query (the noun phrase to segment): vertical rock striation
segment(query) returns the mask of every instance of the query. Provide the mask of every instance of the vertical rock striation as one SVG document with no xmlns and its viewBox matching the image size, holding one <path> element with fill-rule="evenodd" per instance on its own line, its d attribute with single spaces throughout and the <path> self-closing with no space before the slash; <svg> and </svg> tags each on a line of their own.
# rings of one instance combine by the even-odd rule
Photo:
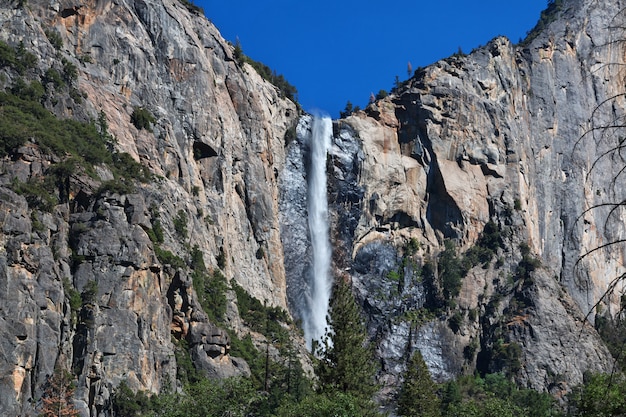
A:
<svg viewBox="0 0 626 417">
<path fill-rule="evenodd" d="M 209 321 L 199 302 L 189 271 L 191 248 L 198 250 L 208 271 L 219 270 L 259 300 L 287 309 L 285 272 L 278 213 L 278 175 L 285 165 L 285 137 L 295 126 L 298 109 L 272 85 L 262 79 L 249 64 L 237 62 L 233 48 L 199 12 L 176 0 L 105 1 L 87 0 L 29 1 L 25 4 L 6 1 L 0 8 L 0 39 L 14 47 L 21 42 L 26 50 L 37 52 L 37 67 L 25 76 L 38 78 L 61 60 L 76 67 L 75 89 L 81 100 L 62 94 L 47 104 L 57 115 L 87 121 L 103 116 L 117 148 L 150 169 L 155 178 L 126 195 L 98 191 L 98 186 L 114 177 L 105 167 L 97 167 L 95 179 L 77 171 L 68 178 L 68 198 L 49 213 L 28 206 L 26 199 L 10 190 L 14 177 L 23 182 L 43 176 L 50 165 L 59 161 L 44 156 L 32 142 L 26 145 L 13 157 L 0 160 L 0 257 L 2 357 L 0 361 L 0 415 L 32 415 L 44 385 L 56 366 L 71 370 L 77 377 L 76 403 L 82 415 L 100 415 L 110 409 L 111 397 L 121 380 L 134 389 L 158 393 L 164 385 L 175 380 L 176 366 L 172 336 L 187 338 L 197 367 L 212 377 L 248 374 L 246 362 L 231 357 L 229 336 Z M 155 118 L 148 128 L 132 122 L 132 114 L 140 108 Z M 225 317 L 236 332 L 245 330 L 234 313 Z M 15 81 L 15 74 L 3 67 L 3 88 Z M 72 291 L 83 294 L 82 306 L 70 306 Z M 149 239 L 157 223 L 162 230 L 161 243 Z"/>
<path fill-rule="evenodd" d="M 348 270 L 369 319 L 371 334 L 383 362 L 382 381 L 391 386 L 397 384 L 406 359 L 419 347 L 436 380 L 448 379 L 477 367 L 482 372 L 511 371 L 523 385 L 557 394 L 581 382 L 584 370 L 609 371 L 613 362 L 592 326 L 595 311 L 618 312 L 623 282 L 622 245 L 604 245 L 624 239 L 621 177 L 624 163 L 618 155 L 621 122 L 625 115 L 623 78 L 624 34 L 619 23 L 625 18 L 620 2 L 571 1 L 552 9 L 549 26 L 517 46 L 501 36 L 468 55 L 451 57 L 419 70 L 389 96 L 338 122 L 335 142 L 339 150 L 348 139 L 359 152 L 337 152 L 331 196 L 339 246 L 351 253 L 351 262 L 336 258 L 338 270 Z M 489 230 L 492 224 L 502 242 L 498 244 L 491 262 L 471 267 L 465 274 L 458 294 L 448 303 L 438 299 L 445 273 L 439 260 L 447 239 L 456 243 L 458 255 L 485 244 L 481 237 Z M 345 195 L 361 195 L 353 204 L 346 204 Z"/>
</svg>

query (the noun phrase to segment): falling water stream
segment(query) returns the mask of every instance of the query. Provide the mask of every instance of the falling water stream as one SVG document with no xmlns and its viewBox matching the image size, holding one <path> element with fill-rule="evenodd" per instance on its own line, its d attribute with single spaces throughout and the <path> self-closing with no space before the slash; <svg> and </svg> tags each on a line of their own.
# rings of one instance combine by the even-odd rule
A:
<svg viewBox="0 0 626 417">
<path fill-rule="evenodd" d="M 303 318 L 304 336 L 310 350 L 312 340 L 319 341 L 325 333 L 327 325 L 327 316 L 332 286 L 332 281 L 330 273 L 331 249 L 329 237 L 326 165 L 327 153 L 330 146 L 332 133 L 332 120 L 328 117 L 315 116 L 313 120 L 310 139 L 310 165 L 308 177 L 308 221 L 312 252 L 312 265 L 307 297 L 307 313 Z"/>
</svg>

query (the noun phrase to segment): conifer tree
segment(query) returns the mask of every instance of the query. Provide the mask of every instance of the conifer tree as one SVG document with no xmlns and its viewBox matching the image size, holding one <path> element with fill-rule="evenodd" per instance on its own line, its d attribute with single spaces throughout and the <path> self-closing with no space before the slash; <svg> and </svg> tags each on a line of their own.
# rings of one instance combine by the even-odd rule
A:
<svg viewBox="0 0 626 417">
<path fill-rule="evenodd" d="M 318 360 L 316 369 L 320 384 L 320 391 L 324 393 L 340 392 L 350 395 L 358 400 L 360 408 L 368 413 L 362 415 L 375 415 L 372 398 L 377 389 L 374 377 L 377 370 L 372 351 L 369 346 L 367 333 L 360 309 L 354 298 L 349 284 L 340 280 L 335 286 L 331 300 L 329 315 L 329 330 L 317 351 Z"/>
<path fill-rule="evenodd" d="M 43 404 L 41 417 L 78 417 L 79 413 L 73 404 L 74 385 L 72 379 L 72 375 L 65 370 L 57 368 L 52 376 L 49 377 L 42 401 Z"/>
<path fill-rule="evenodd" d="M 435 391 L 435 386 L 420 351 L 417 349 L 410 359 L 404 378 L 404 382 L 399 393 L 397 411 L 400 416 L 439 417 L 441 416 L 440 408 L 441 402 Z"/>
</svg>

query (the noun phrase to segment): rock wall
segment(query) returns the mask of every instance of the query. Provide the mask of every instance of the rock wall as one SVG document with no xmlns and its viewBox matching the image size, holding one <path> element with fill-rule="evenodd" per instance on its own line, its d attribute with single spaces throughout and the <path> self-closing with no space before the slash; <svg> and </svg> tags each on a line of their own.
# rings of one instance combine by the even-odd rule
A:
<svg viewBox="0 0 626 417">
<path fill-rule="evenodd" d="M 160 261 L 148 233 L 158 220 L 165 236 L 159 249 L 171 252 L 189 264 L 192 247 L 198 249 L 209 272 L 217 269 L 267 305 L 287 308 L 284 264 L 278 217 L 278 175 L 285 163 L 285 136 L 294 129 L 299 109 L 248 65 L 235 61 L 234 50 L 199 12 L 176 0 L 155 1 L 61 0 L 56 2 L 31 0 L 24 4 L 5 2 L 0 8 L 0 39 L 15 47 L 22 41 L 25 48 L 38 54 L 38 67 L 26 76 L 36 77 L 63 59 L 77 67 L 76 89 L 82 97 L 80 106 L 64 96 L 47 105 L 60 116 L 94 121 L 102 112 L 119 151 L 126 152 L 154 173 L 154 181 L 137 185 L 133 194 L 95 193 L 102 182 L 113 177 L 103 166 L 95 179 L 76 171 L 69 179 L 69 200 L 49 213 L 29 208 L 25 198 L 9 189 L 14 177 L 24 182 L 42 176 L 53 161 L 41 154 L 35 144 L 25 145 L 16 158 L 2 158 L 0 180 L 0 279 L 2 283 L 0 329 L 3 355 L 0 361 L 0 415 L 34 415 L 46 381 L 57 365 L 77 374 L 76 403 L 82 415 L 109 415 L 111 395 L 122 380 L 134 390 L 156 391 L 175 380 L 176 363 L 172 336 L 187 337 L 196 366 L 212 377 L 249 374 L 246 362 L 229 356 L 229 335 L 212 324 L 198 302 L 188 268 Z M 150 129 L 139 129 L 130 120 L 135 108 L 144 108 L 156 118 Z M 69 302 L 70 292 L 91 290 L 91 298 L 73 313 Z M 227 319 L 236 332 L 247 331 L 239 319 L 232 295 Z M 3 68 L 3 85 L 11 85 L 15 74 Z M 55 31 L 62 41 L 58 51 L 48 37 Z M 186 232 L 180 233 L 174 224 L 184 218 Z"/>
<path fill-rule="evenodd" d="M 406 360 L 414 349 L 420 349 L 435 379 L 445 380 L 477 368 L 484 372 L 511 371 L 520 384 L 559 395 L 581 382 L 584 370 L 610 371 L 612 360 L 592 326 L 596 311 L 619 312 L 623 282 L 622 245 L 609 243 L 624 240 L 623 188 L 619 185 L 624 163 L 619 155 L 621 122 L 624 118 L 624 32 L 619 23 L 625 18 L 621 2 L 572 1 L 566 1 L 543 32 L 519 46 L 501 37 L 467 55 L 448 58 L 420 70 L 386 97 L 336 123 L 333 190 L 335 230 L 346 231 L 346 219 L 353 219 L 348 232 L 336 235 L 337 275 L 348 272 L 366 312 L 382 364 L 381 379 L 388 394 L 399 381 Z M 446 240 L 455 242 L 459 255 L 479 245 L 488 222 L 496 227 L 502 242 L 492 262 L 472 267 L 463 280 L 458 297 L 436 309 L 428 307 L 428 273 L 440 281 L 445 271 L 435 271 Z M 345 152 L 347 140 L 357 151 Z M 360 195 L 352 203 L 344 197 L 348 195 Z M 342 254 L 352 255 L 347 264 Z"/>
</svg>

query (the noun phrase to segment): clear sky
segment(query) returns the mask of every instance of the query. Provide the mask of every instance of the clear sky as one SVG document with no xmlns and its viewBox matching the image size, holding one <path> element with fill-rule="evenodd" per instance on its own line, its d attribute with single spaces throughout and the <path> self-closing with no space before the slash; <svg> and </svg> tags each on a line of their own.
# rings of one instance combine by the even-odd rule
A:
<svg viewBox="0 0 626 417">
<path fill-rule="evenodd" d="M 542 10 L 547 7 L 547 0 L 359 0 L 317 0 L 313 1 L 283 0 L 194 0 L 221 32 L 223 37 L 234 43 L 238 37 L 244 53 L 253 59 L 264 63 L 283 76 L 298 89 L 298 98 L 305 111 L 322 110 L 336 118 L 348 101 L 363 107 L 367 104 L 371 93 L 391 89 L 397 76 L 402 80 L 408 79 L 407 66 L 410 61 L 413 69 L 430 64 L 461 50 L 466 53 L 499 35 L 505 35 L 514 42 L 519 42 L 536 23 Z"/>
</svg>

